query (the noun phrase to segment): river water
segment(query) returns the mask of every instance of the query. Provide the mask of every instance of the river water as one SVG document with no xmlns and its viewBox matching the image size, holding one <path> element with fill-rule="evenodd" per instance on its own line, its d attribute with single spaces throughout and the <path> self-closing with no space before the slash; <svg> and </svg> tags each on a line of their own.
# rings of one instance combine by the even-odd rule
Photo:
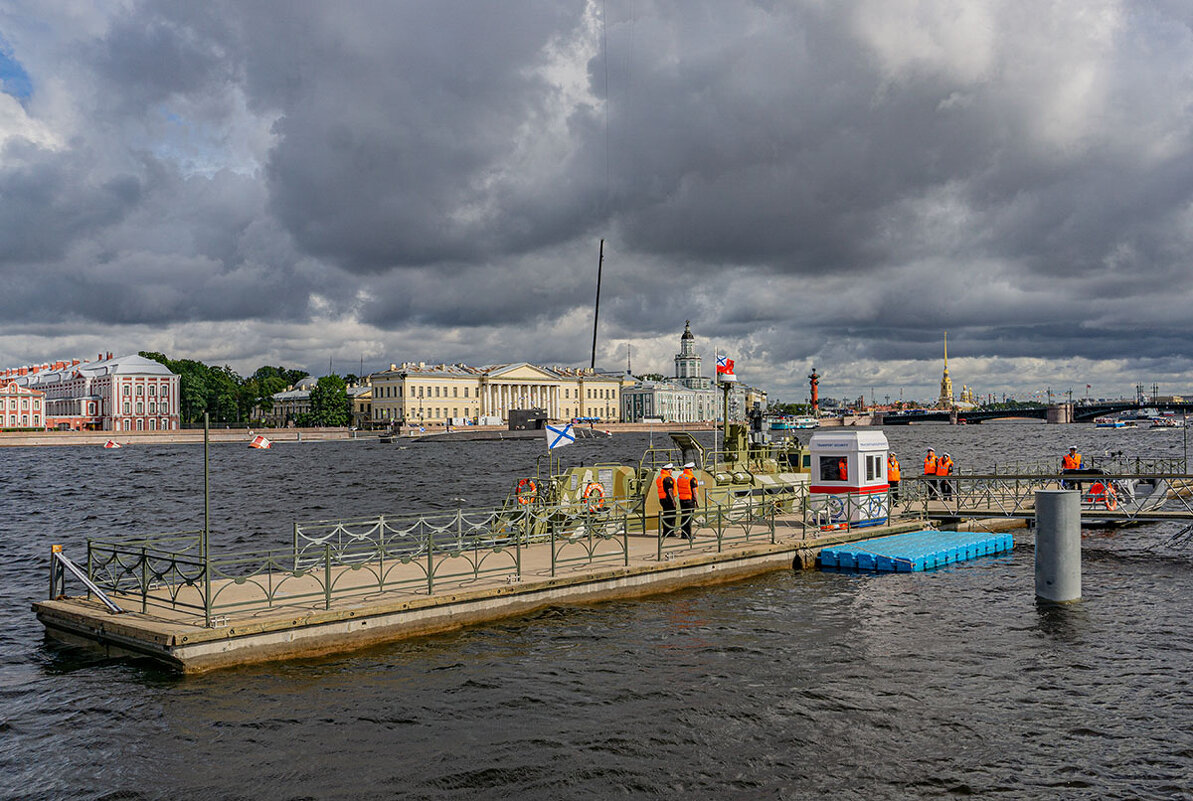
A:
<svg viewBox="0 0 1193 801">
<path fill-rule="evenodd" d="M 1163 544 L 1180 526 L 1169 524 L 1086 534 L 1082 603 L 1059 609 L 1035 604 L 1031 538 L 1012 554 L 911 576 L 777 572 L 747 581 L 622 602 L 548 609 L 536 615 L 329 658 L 264 665 L 185 678 L 143 662 L 106 661 L 47 642 L 28 605 L 48 592 L 47 551 L 53 541 L 80 557 L 87 536 L 193 529 L 202 525 L 202 451 L 198 446 L 143 446 L 108 452 L 98 448 L 4 448 L 0 458 L 0 798 L 196 799 L 567 798 L 893 798 L 973 795 L 1006 798 L 1189 798 L 1193 775 L 1193 552 Z M 212 445 L 213 548 L 286 543 L 291 521 L 499 503 L 515 477 L 531 471 L 543 444 L 518 442 L 396 446 L 370 442 L 280 444 L 270 451 Z M 1005 458 L 1059 455 L 1070 443 L 1093 455 L 1111 449 L 1146 456 L 1182 454 L 1183 432 L 1004 423 L 969 427 L 927 426 L 885 429 L 907 472 L 914 473 L 926 445 L 950 451 L 959 466 L 979 468 Z M 557 450 L 569 464 L 638 459 L 650 435 L 625 434 Z"/>
</svg>

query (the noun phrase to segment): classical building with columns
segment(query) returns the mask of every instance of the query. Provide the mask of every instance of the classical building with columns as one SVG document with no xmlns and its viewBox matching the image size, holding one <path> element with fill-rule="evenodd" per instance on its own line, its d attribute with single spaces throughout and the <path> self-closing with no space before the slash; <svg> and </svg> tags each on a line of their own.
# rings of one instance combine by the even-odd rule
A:
<svg viewBox="0 0 1193 801">
<path fill-rule="evenodd" d="M 508 421 L 511 409 L 544 409 L 551 420 L 591 418 L 603 421 L 619 420 L 621 378 L 581 369 L 561 367 L 549 368 L 522 362 L 482 367 L 455 364 L 406 363 L 372 375 L 372 420 L 374 425 L 461 425 L 487 419 Z"/>
</svg>

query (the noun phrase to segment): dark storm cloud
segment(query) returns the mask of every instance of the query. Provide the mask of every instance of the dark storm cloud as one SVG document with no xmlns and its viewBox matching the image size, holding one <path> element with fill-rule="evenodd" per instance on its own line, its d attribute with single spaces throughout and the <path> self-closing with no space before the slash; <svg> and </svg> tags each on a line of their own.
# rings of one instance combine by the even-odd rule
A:
<svg viewBox="0 0 1193 801">
<path fill-rule="evenodd" d="M 601 342 L 614 349 L 673 337 L 690 318 L 705 342 L 731 343 L 743 356 L 785 365 L 770 378 L 796 385 L 810 360 L 858 365 L 856 376 L 883 361 L 930 364 L 919 384 L 936 382 L 942 330 L 965 359 L 1083 359 L 1107 364 L 1140 355 L 1192 364 L 1187 257 L 1193 243 L 1193 35 L 1188 8 L 1178 3 L 1053 2 L 1031 7 L 982 2 L 724 3 L 719 0 L 479 3 L 139 2 L 85 14 L 30 4 L 23 17 L 38 22 L 5 36 L 35 90 L 0 125 L 0 265 L 7 288 L 0 307 L 9 322 L 30 321 L 51 301 L 63 316 L 114 325 L 327 320 L 326 337 L 381 340 L 377 347 L 437 347 L 473 362 L 545 358 L 583 350 L 594 291 L 597 239 L 608 239 Z M 1005 381 L 1005 364 L 988 361 L 991 381 Z"/>
</svg>

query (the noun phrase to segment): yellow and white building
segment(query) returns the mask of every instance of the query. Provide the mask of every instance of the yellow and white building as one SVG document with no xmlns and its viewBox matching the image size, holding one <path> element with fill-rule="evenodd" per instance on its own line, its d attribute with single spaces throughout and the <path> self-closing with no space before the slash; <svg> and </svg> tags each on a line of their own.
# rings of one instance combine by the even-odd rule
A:
<svg viewBox="0 0 1193 801">
<path fill-rule="evenodd" d="M 454 364 L 429 365 L 424 363 L 391 364 L 389 370 L 371 375 L 373 425 L 432 425 L 488 422 L 499 424 L 508 421 L 510 409 L 544 409 L 551 420 L 569 420 L 575 418 L 595 418 L 602 421 L 615 421 L 619 419 L 621 378 L 576 368 L 548 368 L 523 362 L 482 367 Z"/>
</svg>

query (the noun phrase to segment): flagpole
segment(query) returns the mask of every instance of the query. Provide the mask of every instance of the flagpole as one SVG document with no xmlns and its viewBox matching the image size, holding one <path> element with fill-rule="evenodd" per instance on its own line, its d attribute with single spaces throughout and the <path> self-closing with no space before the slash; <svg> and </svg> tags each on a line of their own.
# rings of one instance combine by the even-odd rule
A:
<svg viewBox="0 0 1193 801">
<path fill-rule="evenodd" d="M 719 349 L 714 346 L 714 384 L 719 381 L 719 373 L 717 370 L 717 366 L 719 359 Z M 718 449 L 717 441 L 718 437 L 718 429 L 714 422 L 714 446 L 713 450 L 714 454 L 714 465 Z M 725 410 L 723 407 L 722 413 L 724 416 Z"/>
</svg>

